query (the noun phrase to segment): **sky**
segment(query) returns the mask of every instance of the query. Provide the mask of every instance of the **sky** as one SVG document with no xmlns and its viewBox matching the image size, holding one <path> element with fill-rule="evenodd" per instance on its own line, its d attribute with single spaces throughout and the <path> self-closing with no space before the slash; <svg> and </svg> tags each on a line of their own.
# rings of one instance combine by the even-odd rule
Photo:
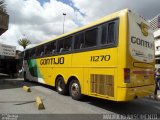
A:
<svg viewBox="0 0 160 120">
<path fill-rule="evenodd" d="M 65 19 L 64 30 L 65 33 L 82 26 L 87 24 L 100 18 L 114 12 L 118 11 L 122 9 L 128 8 L 142 16 L 148 21 L 160 13 L 160 0 L 6 0 L 6 6 L 7 12 L 9 15 L 9 28 L 5 33 L 0 36 L 0 43 L 16 46 L 17 50 L 23 50 L 23 48 L 22 47 L 18 45 L 17 41 L 25 37 L 31 41 L 31 45 L 27 47 L 31 47 L 39 43 L 49 39 L 49 40 L 63 33 L 63 22 L 64 18 L 63 13 L 66 13 Z"/>
</svg>

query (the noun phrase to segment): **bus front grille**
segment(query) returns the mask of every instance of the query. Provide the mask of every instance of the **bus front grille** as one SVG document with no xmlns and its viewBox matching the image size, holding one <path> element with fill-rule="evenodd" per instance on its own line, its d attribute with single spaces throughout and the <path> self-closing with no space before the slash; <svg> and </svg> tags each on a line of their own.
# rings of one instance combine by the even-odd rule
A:
<svg viewBox="0 0 160 120">
<path fill-rule="evenodd" d="M 91 90 L 90 88 L 92 94 L 106 95 L 109 96 L 114 97 L 114 79 L 113 75 L 109 75 L 95 74 L 92 74 L 90 75 L 91 81 L 90 80 L 91 84 L 91 88 L 90 86 Z"/>
</svg>

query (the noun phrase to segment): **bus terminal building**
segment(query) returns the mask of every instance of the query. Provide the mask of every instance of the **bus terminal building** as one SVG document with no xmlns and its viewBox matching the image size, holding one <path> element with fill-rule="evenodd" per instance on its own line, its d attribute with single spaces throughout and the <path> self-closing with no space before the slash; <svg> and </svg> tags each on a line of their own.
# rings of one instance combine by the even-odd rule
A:
<svg viewBox="0 0 160 120">
<path fill-rule="evenodd" d="M 155 52 L 156 66 L 154 67 L 159 68 L 160 68 L 160 14 L 156 16 L 152 19 L 151 18 L 150 24 L 154 32 L 155 44 Z"/>
<path fill-rule="evenodd" d="M 18 53 L 19 55 L 19 51 L 16 50 L 16 46 L 13 46 L 4 44 L 0 44 L 0 73 L 8 74 L 9 75 L 13 77 L 14 76 L 18 73 L 18 71 L 22 65 L 22 60 L 20 59 Z"/>
<path fill-rule="evenodd" d="M 156 64 L 156 68 L 159 67 L 160 69 L 160 27 L 158 30 L 154 31 L 155 45 L 155 54 Z"/>
</svg>

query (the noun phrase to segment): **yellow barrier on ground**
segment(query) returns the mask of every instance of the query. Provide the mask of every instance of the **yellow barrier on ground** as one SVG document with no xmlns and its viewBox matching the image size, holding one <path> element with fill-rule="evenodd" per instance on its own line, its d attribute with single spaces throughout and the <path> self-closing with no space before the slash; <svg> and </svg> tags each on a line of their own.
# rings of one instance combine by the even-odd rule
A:
<svg viewBox="0 0 160 120">
<path fill-rule="evenodd" d="M 30 87 L 26 86 L 23 86 L 23 90 L 25 90 L 27 92 L 31 92 L 31 91 Z"/>
<path fill-rule="evenodd" d="M 38 109 L 45 109 L 44 105 L 40 97 L 36 97 L 36 105 Z"/>
</svg>

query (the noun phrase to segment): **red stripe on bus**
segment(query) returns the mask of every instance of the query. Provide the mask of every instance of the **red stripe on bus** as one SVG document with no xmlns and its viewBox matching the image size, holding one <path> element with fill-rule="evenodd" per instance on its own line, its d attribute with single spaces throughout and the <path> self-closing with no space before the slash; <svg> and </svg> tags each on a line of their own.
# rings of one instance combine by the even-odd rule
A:
<svg viewBox="0 0 160 120">
<path fill-rule="evenodd" d="M 152 71 L 133 71 L 134 74 L 154 74 L 154 72 Z"/>
</svg>

